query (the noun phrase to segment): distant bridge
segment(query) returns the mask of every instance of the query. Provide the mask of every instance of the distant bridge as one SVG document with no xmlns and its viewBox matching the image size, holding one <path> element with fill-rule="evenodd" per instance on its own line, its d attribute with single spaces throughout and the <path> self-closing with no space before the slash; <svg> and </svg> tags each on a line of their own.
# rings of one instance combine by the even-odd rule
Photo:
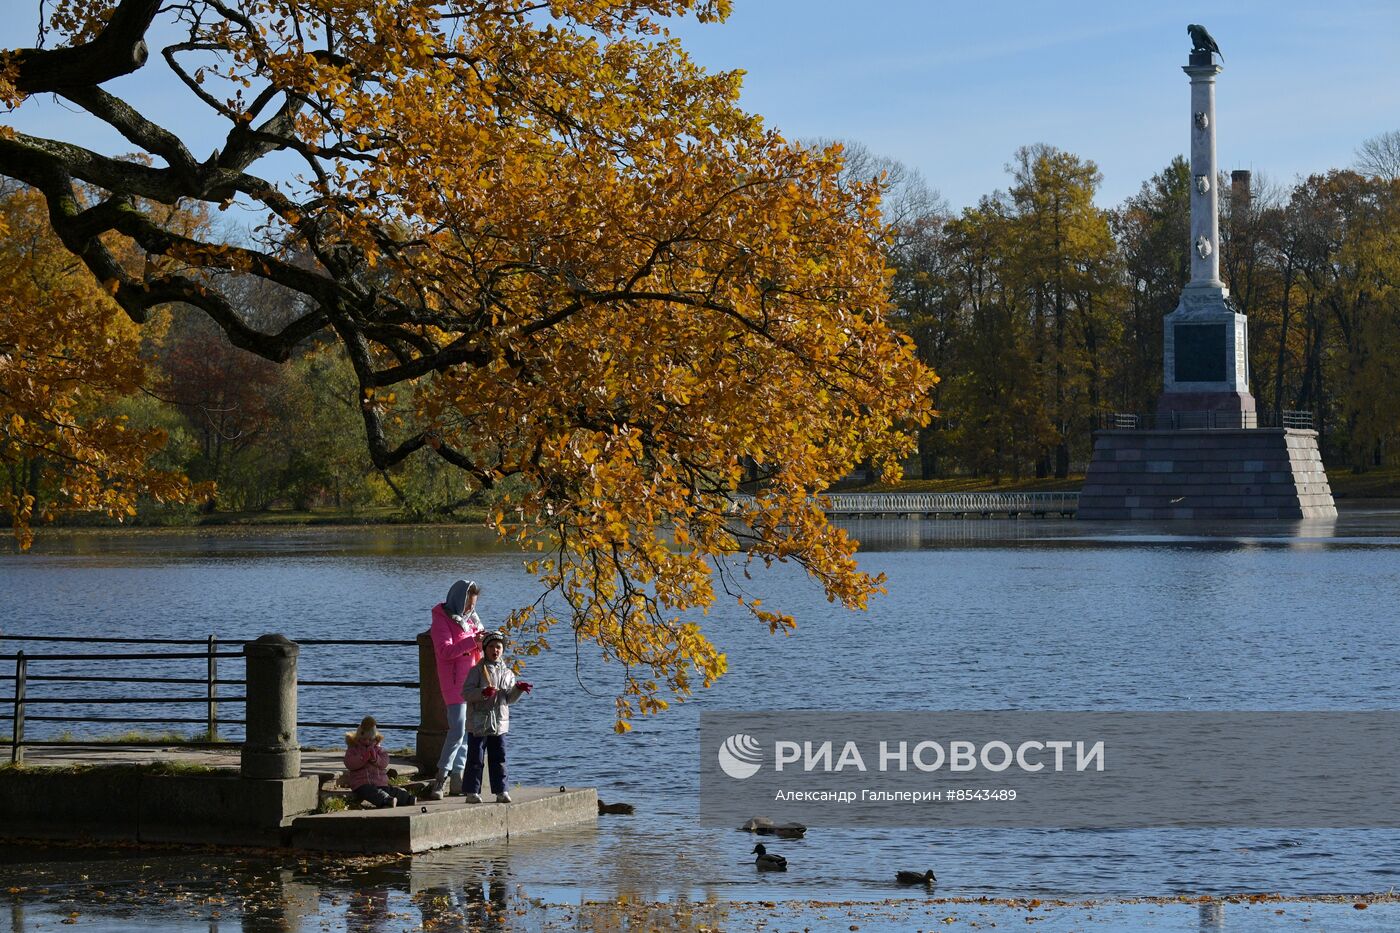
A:
<svg viewBox="0 0 1400 933">
<path fill-rule="evenodd" d="M 977 516 L 981 517 L 1030 515 L 1039 517 L 1053 515 L 1072 517 L 1078 509 L 1079 492 L 961 492 L 957 493 L 838 493 L 825 496 L 831 504 L 826 513 L 831 516 L 853 517 L 862 516 L 928 516 L 947 515 L 956 517 Z M 753 496 L 735 496 L 736 505 L 752 502 Z"/>
</svg>

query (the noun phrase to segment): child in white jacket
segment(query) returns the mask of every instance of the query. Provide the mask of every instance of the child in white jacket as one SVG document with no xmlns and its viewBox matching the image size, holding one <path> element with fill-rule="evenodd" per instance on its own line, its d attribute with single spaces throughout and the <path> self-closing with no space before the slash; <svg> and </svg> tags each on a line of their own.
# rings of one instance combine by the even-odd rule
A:
<svg viewBox="0 0 1400 933">
<path fill-rule="evenodd" d="M 483 660 L 470 670 L 463 685 L 462 695 L 467 707 L 467 762 L 464 777 L 465 801 L 479 804 L 483 766 L 483 753 L 489 758 L 490 786 L 497 802 L 510 803 L 506 772 L 506 736 L 509 726 L 509 706 L 533 690 L 531 683 L 518 680 L 502 658 L 505 638 L 501 632 L 495 631 L 482 634 Z"/>
</svg>

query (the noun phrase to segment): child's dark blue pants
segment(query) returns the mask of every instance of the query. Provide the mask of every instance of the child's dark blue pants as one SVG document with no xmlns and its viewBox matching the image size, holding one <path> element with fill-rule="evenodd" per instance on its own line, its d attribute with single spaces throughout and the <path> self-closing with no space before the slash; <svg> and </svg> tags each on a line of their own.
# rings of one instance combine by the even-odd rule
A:
<svg viewBox="0 0 1400 933">
<path fill-rule="evenodd" d="M 464 776 L 466 793 L 480 793 L 482 784 L 483 752 L 489 760 L 489 776 L 492 793 L 499 794 L 507 791 L 506 758 L 506 735 L 481 735 L 469 733 L 467 737 L 467 762 Z"/>
</svg>

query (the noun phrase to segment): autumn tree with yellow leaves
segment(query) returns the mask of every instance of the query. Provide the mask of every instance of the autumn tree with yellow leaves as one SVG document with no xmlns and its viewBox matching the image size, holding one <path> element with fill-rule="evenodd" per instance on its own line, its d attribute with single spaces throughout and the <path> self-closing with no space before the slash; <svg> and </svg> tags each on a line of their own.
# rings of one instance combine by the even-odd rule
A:
<svg viewBox="0 0 1400 933">
<path fill-rule="evenodd" d="M 101 512 L 119 519 L 135 515 L 138 498 L 184 502 L 196 491 L 179 473 L 151 467 L 151 457 L 166 444 L 162 430 L 137 428 L 109 410 L 113 403 L 142 391 L 148 382 L 138 329 L 53 234 L 42 196 L 12 184 L 0 192 L 0 471 L 0 509 L 9 515 L 22 548 L 30 546 L 33 523 L 71 512 Z"/>
<path fill-rule="evenodd" d="M 8 128 L 0 139 L 0 172 L 42 194 L 53 230 L 138 326 L 159 306 L 177 301 L 201 310 L 240 348 L 280 363 L 311 338 L 333 338 L 356 373 L 369 458 L 388 475 L 410 456 L 442 457 L 478 488 L 514 481 L 492 525 L 541 549 L 533 569 L 568 608 L 556 618 L 543 602 L 514 613 L 512 626 L 535 647 L 546 647 L 559 621 L 627 669 L 618 701 L 618 726 L 720 676 L 726 662 L 685 612 L 709 606 L 748 560 L 798 562 L 843 606 L 861 607 L 882 582 L 856 569 L 853 541 L 826 522 L 815 495 L 858 462 L 892 463 L 911 449 L 906 430 L 928 420 L 932 375 L 886 323 L 887 281 L 876 184 L 839 182 L 840 150 L 797 147 L 738 107 L 739 73 L 705 74 L 661 28 L 667 16 L 725 19 L 728 0 L 398 0 L 186 0 L 60 0 L 49 5 L 45 47 L 6 51 L 0 93 L 12 108 L 42 108 L 51 93 L 117 130 L 142 156 L 128 159 Z M 163 69 L 191 104 L 225 121 L 226 137 L 210 156 L 103 85 L 138 69 Z M 256 208 L 265 220 L 241 240 L 184 233 L 136 208 L 138 202 Z M 219 287 L 230 276 L 255 276 L 298 296 L 306 311 L 273 329 L 255 327 Z M 734 596 L 774 632 L 795 627 L 791 617 L 740 594 Z M 113 239 L 164 261 L 133 269 L 114 254 Z M 734 502 L 745 463 L 764 478 L 751 501 Z M 103 193 L 90 203 L 74 195 L 81 184 Z"/>
</svg>

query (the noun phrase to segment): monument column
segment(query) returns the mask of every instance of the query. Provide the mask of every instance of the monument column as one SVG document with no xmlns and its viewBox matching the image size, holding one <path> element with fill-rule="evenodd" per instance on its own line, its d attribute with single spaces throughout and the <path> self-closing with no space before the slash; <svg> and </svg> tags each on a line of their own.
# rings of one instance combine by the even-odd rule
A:
<svg viewBox="0 0 1400 933">
<path fill-rule="evenodd" d="M 1087 520 L 1200 520 L 1336 518 L 1336 511 L 1313 429 L 1296 427 L 1303 419 L 1260 419 L 1249 386 L 1246 318 L 1230 304 L 1228 291 L 1220 277 L 1214 80 L 1222 70 L 1217 43 L 1201 25 L 1193 24 L 1187 27 L 1193 46 L 1185 71 L 1191 80 L 1190 278 L 1175 309 L 1164 317 L 1163 386 L 1156 418 L 1118 417 L 1094 433 L 1094 449 L 1078 502 L 1077 518 Z M 1247 172 L 1236 172 L 1232 181 L 1234 222 L 1248 213 Z"/>
<path fill-rule="evenodd" d="M 1191 150 L 1190 165 L 1192 176 L 1190 208 L 1191 222 L 1191 284 L 1223 287 L 1219 272 L 1219 223 L 1218 194 L 1215 189 L 1218 177 L 1216 144 L 1215 77 L 1224 69 L 1213 61 L 1214 55 L 1208 52 L 1192 52 L 1189 65 L 1182 67 L 1191 80 Z"/>
<path fill-rule="evenodd" d="M 1216 77 L 1223 69 L 1214 51 L 1193 50 L 1184 69 L 1190 79 L 1190 150 L 1191 154 L 1190 225 L 1190 277 L 1176 309 L 1164 318 L 1163 391 L 1158 404 L 1159 418 L 1165 427 L 1256 427 L 1256 403 L 1249 390 L 1246 316 L 1235 311 L 1220 275 L 1219 193 L 1217 187 L 1215 91 Z"/>
</svg>

